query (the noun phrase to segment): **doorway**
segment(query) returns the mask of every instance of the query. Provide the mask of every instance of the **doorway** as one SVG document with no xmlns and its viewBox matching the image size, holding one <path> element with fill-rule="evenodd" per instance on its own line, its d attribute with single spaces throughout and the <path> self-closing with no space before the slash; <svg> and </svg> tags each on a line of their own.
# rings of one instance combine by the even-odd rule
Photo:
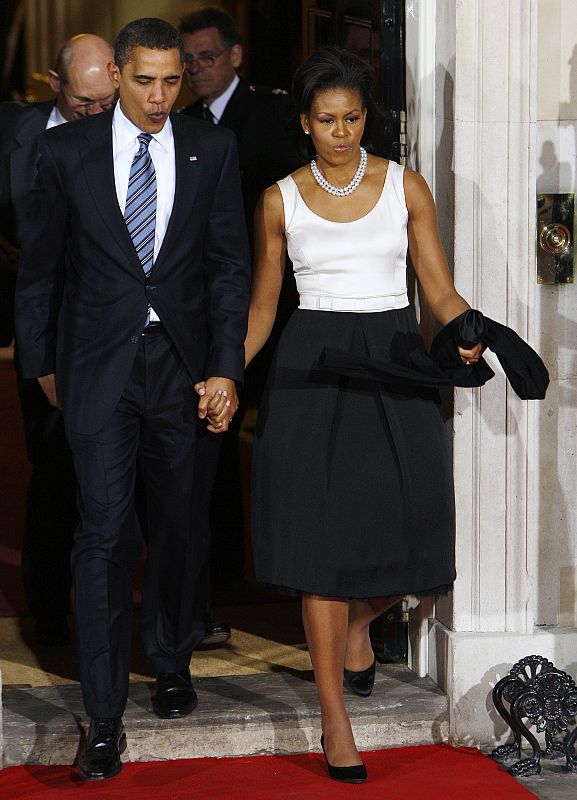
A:
<svg viewBox="0 0 577 800">
<path fill-rule="evenodd" d="M 376 75 L 375 99 L 382 115 L 376 126 L 372 144 L 376 153 L 401 163 L 405 161 L 405 0 L 301 0 L 297 2 L 282 0 L 260 0 L 249 5 L 245 28 L 249 38 L 247 52 L 247 76 L 252 84 L 289 90 L 293 73 L 302 60 L 320 47 L 332 45 L 351 50 L 372 66 Z M 407 628 L 403 607 L 399 604 L 374 623 L 371 632 L 376 653 L 385 661 L 404 661 L 407 657 Z"/>
<path fill-rule="evenodd" d="M 248 26 L 250 38 L 249 47 L 249 70 L 251 83 L 272 86 L 288 90 L 296 67 L 303 59 L 322 46 L 333 45 L 351 50 L 369 63 L 375 71 L 376 85 L 375 97 L 382 116 L 374 146 L 377 153 L 402 163 L 404 159 L 404 126 L 406 103 L 405 76 L 405 0 L 304 0 L 288 3 L 284 0 L 265 0 L 250 4 Z"/>
</svg>

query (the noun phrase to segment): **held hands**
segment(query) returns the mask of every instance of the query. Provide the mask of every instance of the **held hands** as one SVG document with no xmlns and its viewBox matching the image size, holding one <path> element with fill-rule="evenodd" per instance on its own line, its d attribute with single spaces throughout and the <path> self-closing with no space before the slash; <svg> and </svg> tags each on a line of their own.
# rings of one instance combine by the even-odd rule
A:
<svg viewBox="0 0 577 800">
<path fill-rule="evenodd" d="M 198 383 L 194 387 L 200 397 L 198 407 L 198 415 L 200 419 L 208 419 L 207 429 L 214 433 L 223 433 L 227 431 L 230 423 L 238 407 L 238 398 L 234 381 L 231 379 L 219 377 L 213 377 Z"/>
</svg>

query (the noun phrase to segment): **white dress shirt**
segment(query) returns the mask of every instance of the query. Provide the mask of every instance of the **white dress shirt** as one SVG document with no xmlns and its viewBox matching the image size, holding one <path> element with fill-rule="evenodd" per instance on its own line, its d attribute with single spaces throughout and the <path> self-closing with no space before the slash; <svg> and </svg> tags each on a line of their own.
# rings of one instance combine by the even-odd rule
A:
<svg viewBox="0 0 577 800">
<path fill-rule="evenodd" d="M 226 90 L 208 106 L 208 107 L 213 115 L 213 124 L 219 124 L 227 105 L 239 82 L 239 76 L 235 75 L 234 79 Z"/>
<path fill-rule="evenodd" d="M 173 131 L 170 119 L 168 119 L 160 132 L 153 134 L 149 146 L 149 151 L 155 168 L 157 188 L 157 200 L 154 257 L 156 259 L 161 248 L 173 207 L 175 188 L 175 155 Z M 139 148 L 138 135 L 143 132 L 123 114 L 119 101 L 115 108 L 112 125 L 113 139 L 113 157 L 116 192 L 120 209 L 124 215 L 131 164 Z M 149 321 L 160 321 L 152 308 L 149 308 Z"/>
<path fill-rule="evenodd" d="M 51 112 L 46 126 L 46 130 L 47 130 L 60 125 L 66 123 L 67 121 L 63 116 L 59 110 L 56 104 L 55 104 Z"/>
</svg>

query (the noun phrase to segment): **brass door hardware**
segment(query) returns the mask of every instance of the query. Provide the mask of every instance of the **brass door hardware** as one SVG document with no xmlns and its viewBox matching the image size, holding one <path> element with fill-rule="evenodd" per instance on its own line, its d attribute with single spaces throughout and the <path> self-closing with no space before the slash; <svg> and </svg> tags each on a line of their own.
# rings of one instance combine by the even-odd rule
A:
<svg viewBox="0 0 577 800">
<path fill-rule="evenodd" d="M 537 283 L 542 284 L 561 284 L 572 283 L 574 279 L 573 258 L 574 251 L 573 242 L 574 194 L 537 194 Z"/>
</svg>

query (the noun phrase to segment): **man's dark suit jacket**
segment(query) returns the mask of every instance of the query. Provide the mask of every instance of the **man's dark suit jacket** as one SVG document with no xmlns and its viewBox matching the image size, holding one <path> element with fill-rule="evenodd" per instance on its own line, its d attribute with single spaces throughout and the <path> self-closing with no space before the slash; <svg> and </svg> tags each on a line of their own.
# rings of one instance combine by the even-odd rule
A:
<svg viewBox="0 0 577 800">
<path fill-rule="evenodd" d="M 33 223 L 22 252 L 16 298 L 16 330 L 24 377 L 35 377 L 55 372 L 59 399 L 66 424 L 74 432 L 95 433 L 106 423 L 117 405 L 130 374 L 150 304 L 159 315 L 194 381 L 214 375 L 242 380 L 249 285 L 249 262 L 235 139 L 227 130 L 172 114 L 175 150 L 176 182 L 173 210 L 162 246 L 149 277 L 144 274 L 117 201 L 114 179 L 112 140 L 112 111 L 50 130 L 39 140 L 39 169 L 28 212 Z M 59 266 L 64 263 L 62 300 L 58 300 Z"/>
<path fill-rule="evenodd" d="M 295 155 L 296 145 L 290 135 L 290 125 L 293 112 L 291 101 L 286 94 L 269 89 L 251 86 L 241 78 L 227 105 L 218 126 L 234 131 L 237 139 L 247 221 L 252 231 L 254 209 L 262 192 L 281 178 L 301 165 Z M 197 118 L 203 118 L 203 102 L 199 100 L 181 111 L 181 114 Z"/>
<path fill-rule="evenodd" d="M 20 245 L 23 231 L 24 201 L 32 187 L 36 170 L 36 157 L 38 137 L 45 129 L 55 101 L 28 104 L 13 102 L 7 102 L 0 105 L 0 233 L 16 247 Z M 0 344 L 7 345 L 13 338 L 13 315 L 15 276 L 8 273 L 0 273 Z"/>
</svg>

